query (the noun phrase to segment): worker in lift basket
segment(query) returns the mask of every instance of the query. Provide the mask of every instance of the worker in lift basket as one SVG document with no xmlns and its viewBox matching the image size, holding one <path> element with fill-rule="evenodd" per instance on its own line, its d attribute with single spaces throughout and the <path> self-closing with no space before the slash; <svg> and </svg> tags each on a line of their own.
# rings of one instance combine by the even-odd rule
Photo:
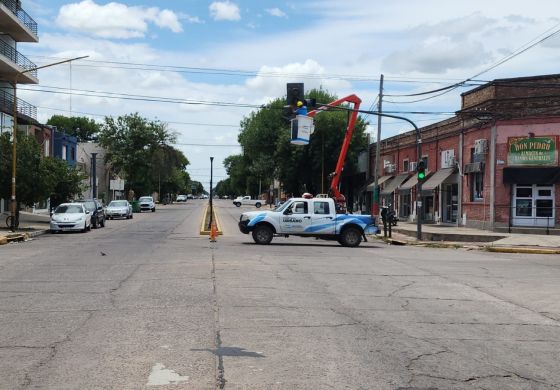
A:
<svg viewBox="0 0 560 390">
<path fill-rule="evenodd" d="M 295 110 L 295 114 L 297 115 L 301 115 L 306 116 L 308 112 L 307 107 L 304 102 L 300 101 L 298 101 L 296 105 L 297 105 L 297 109 Z"/>
</svg>

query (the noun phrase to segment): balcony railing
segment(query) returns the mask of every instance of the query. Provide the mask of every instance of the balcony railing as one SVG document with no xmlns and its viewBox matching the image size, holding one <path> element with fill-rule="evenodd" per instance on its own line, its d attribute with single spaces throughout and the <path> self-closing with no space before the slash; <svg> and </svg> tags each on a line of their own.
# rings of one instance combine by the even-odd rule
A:
<svg viewBox="0 0 560 390">
<path fill-rule="evenodd" d="M 37 24 L 26 12 L 21 9 L 20 1 L 14 0 L 0 0 L 0 3 L 4 4 L 22 23 L 26 26 L 37 36 L 38 32 Z"/>
<path fill-rule="evenodd" d="M 0 106 L 2 110 L 13 115 L 13 108 L 14 98 L 13 94 L 4 89 L 0 89 Z M 17 112 L 33 119 L 37 120 L 37 108 L 34 106 L 19 98 L 17 98 Z"/>
<path fill-rule="evenodd" d="M 10 45 L 0 39 L 0 53 L 7 57 L 15 63 L 25 70 L 34 69 L 27 73 L 37 77 L 37 70 L 35 69 L 37 66 L 26 57 L 20 53 L 16 50 Z"/>
</svg>

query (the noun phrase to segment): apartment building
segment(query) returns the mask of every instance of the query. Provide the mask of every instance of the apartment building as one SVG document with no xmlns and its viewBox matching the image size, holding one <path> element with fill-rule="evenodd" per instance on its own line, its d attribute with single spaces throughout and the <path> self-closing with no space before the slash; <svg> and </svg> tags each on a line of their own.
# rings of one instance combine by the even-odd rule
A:
<svg viewBox="0 0 560 390">
<path fill-rule="evenodd" d="M 17 84 L 35 84 L 39 82 L 37 76 L 36 65 L 23 55 L 19 50 L 19 43 L 38 43 L 38 33 L 37 24 L 23 9 L 20 0 L 0 0 L 0 133 L 13 132 L 14 122 L 14 111 L 17 116 L 18 128 L 37 124 L 37 111 L 36 107 L 17 97 Z M 7 210 L 9 206 L 7 200 L 0 200 L 0 210 Z M 40 139 L 44 139 L 47 135 L 36 135 L 34 128 L 34 135 Z"/>
<path fill-rule="evenodd" d="M 380 141 L 380 198 L 385 205 L 391 204 L 402 220 L 416 221 L 418 201 L 422 204 L 420 219 L 427 223 L 446 224 L 494 230 L 525 231 L 560 233 L 560 168 L 558 150 L 560 139 L 560 74 L 495 80 L 462 94 L 462 107 L 452 118 L 421 128 L 422 154 L 418 157 L 416 149 L 416 132 L 409 132 Z M 429 175 L 423 184 L 421 195 L 416 192 L 417 177 L 415 173 L 417 161 L 424 160 Z M 375 162 L 375 146 L 370 151 L 371 161 Z M 367 190 L 374 190 L 371 184 Z"/>
</svg>

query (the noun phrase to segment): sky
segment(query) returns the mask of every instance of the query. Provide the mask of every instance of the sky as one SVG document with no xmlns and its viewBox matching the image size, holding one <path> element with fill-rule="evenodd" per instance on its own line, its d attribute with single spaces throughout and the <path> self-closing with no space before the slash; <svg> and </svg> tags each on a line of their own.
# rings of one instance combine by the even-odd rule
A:
<svg viewBox="0 0 560 390">
<path fill-rule="evenodd" d="M 39 43 L 19 43 L 18 50 L 39 66 L 86 55 L 86 59 L 39 70 L 39 85 L 19 85 L 18 96 L 38 107 L 38 121 L 45 123 L 52 115 L 87 116 L 101 123 L 106 115 L 115 117 L 136 112 L 147 119 L 164 121 L 177 136 L 177 146 L 191 162 L 187 169 L 193 179 L 202 182 L 208 191 L 210 180 L 210 157 L 214 157 L 214 183 L 227 178 L 222 162 L 227 156 L 242 153 L 237 141 L 241 120 L 263 104 L 286 95 L 286 83 L 303 82 L 306 90 L 322 88 L 339 97 L 355 94 L 362 99 L 362 110 L 376 110 L 380 75 L 384 75 L 383 110 L 406 117 L 423 126 L 448 118 L 460 108 L 461 94 L 483 82 L 495 79 L 559 73 L 560 53 L 560 34 L 544 39 L 560 29 L 560 4 L 555 0 L 537 0 L 530 2 L 503 0 L 458 2 L 439 0 L 394 0 L 390 1 L 364 0 L 310 0 L 304 1 L 238 0 L 216 1 L 188 0 L 119 0 L 111 2 L 99 0 L 22 0 L 23 9 L 38 23 Z M 385 118 L 382 122 L 382 139 L 411 130 L 406 122 Z M 465 80 L 476 80 L 440 96 L 426 95 L 415 97 L 402 96 L 441 88 Z M 377 117 L 364 116 L 373 140 L 377 132 Z"/>
</svg>

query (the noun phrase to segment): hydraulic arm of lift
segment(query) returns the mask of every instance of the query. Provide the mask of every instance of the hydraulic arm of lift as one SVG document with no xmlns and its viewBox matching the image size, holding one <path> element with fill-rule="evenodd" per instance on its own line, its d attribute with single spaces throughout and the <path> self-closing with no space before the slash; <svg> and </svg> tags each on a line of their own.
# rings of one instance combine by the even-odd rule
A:
<svg viewBox="0 0 560 390">
<path fill-rule="evenodd" d="M 357 96 L 353 94 L 327 104 L 322 104 L 316 109 L 308 113 L 308 116 L 313 117 L 319 113 L 341 105 L 345 103 L 353 103 L 353 109 L 350 113 L 350 116 L 341 149 L 338 159 L 335 171 L 333 172 L 330 185 L 329 194 L 335 201 L 339 212 L 346 212 L 346 199 L 339 189 L 339 184 L 346 157 L 353 133 L 358 114 L 358 111 L 362 100 Z"/>
</svg>

